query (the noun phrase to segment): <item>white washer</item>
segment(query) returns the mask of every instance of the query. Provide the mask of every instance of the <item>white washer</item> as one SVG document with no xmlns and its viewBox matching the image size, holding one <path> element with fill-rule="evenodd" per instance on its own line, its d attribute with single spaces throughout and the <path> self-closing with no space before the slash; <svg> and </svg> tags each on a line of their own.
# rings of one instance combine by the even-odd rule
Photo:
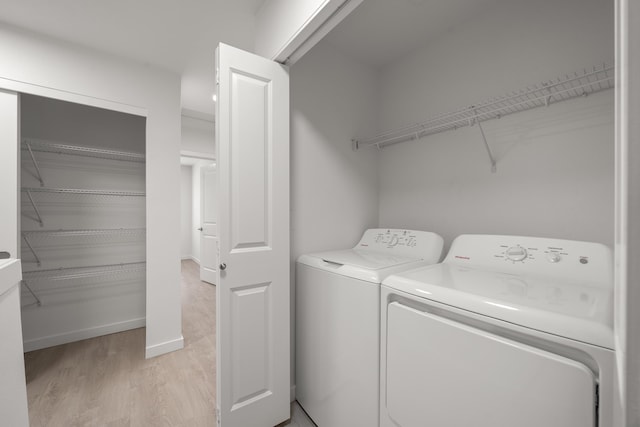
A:
<svg viewBox="0 0 640 427">
<path fill-rule="evenodd" d="M 444 240 L 438 235 L 430 232 L 392 229 L 368 229 L 354 249 L 303 255 L 298 259 L 296 273 L 296 399 L 319 427 L 366 426 L 379 426 L 379 413 L 380 283 L 388 274 L 439 262 Z"/>
<path fill-rule="evenodd" d="M 506 426 L 529 427 L 607 427 L 612 425 L 612 393 L 614 369 L 614 344 L 612 326 L 613 269 L 611 249 L 599 244 L 551 239 L 505 236 L 462 235 L 456 239 L 443 263 L 390 276 L 383 283 L 381 297 L 381 427 L 413 427 L 431 425 L 441 427 L 487 427 Z"/>
</svg>

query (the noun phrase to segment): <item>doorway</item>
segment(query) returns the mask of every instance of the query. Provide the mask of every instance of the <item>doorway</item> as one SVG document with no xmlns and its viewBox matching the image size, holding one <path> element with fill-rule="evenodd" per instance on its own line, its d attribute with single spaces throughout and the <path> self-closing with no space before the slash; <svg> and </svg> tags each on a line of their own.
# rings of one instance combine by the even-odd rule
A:
<svg viewBox="0 0 640 427">
<path fill-rule="evenodd" d="M 203 154 L 197 155 L 192 154 L 181 156 L 181 260 L 191 259 L 199 265 L 200 273 L 200 280 L 214 284 L 216 271 L 216 254 L 217 234 L 215 212 L 216 186 L 215 163 L 211 156 Z"/>
</svg>

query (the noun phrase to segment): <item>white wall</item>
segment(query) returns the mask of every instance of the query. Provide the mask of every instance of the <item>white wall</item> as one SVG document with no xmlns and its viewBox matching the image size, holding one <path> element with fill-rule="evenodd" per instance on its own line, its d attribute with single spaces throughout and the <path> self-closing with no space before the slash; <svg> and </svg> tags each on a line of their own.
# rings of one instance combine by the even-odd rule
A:
<svg viewBox="0 0 640 427">
<path fill-rule="evenodd" d="M 192 177 L 192 166 L 181 165 L 181 259 L 191 259 L 192 255 L 192 238 L 193 231 L 192 222 L 193 200 Z"/>
<path fill-rule="evenodd" d="M 613 242 L 613 90 L 588 97 L 483 123 L 487 139 L 497 158 L 497 173 L 492 174 L 478 127 L 464 128 L 385 148 L 380 155 L 380 226 L 425 229 L 440 233 L 448 245 L 457 234 L 468 233 L 517 234 L 601 242 L 611 246 Z M 476 102 L 606 61 L 612 65 L 614 53 L 613 3 L 598 0 L 530 1 L 517 0 L 505 2 L 442 36 L 408 57 L 383 69 L 380 80 L 379 117 L 380 131 L 424 120 L 434 115 L 471 105 Z"/>
<path fill-rule="evenodd" d="M 147 157 L 146 180 L 147 241 L 146 354 L 150 357 L 182 347 L 179 249 L 180 250 L 179 206 L 175 202 L 179 196 L 180 175 L 179 162 L 180 138 L 180 79 L 178 75 L 141 64 L 104 54 L 68 43 L 54 41 L 19 29 L 2 25 L 0 29 L 0 49 L 3 53 L 3 59 L 0 63 L 0 87 L 15 88 L 28 93 L 43 93 L 63 99 L 82 99 L 88 103 L 101 103 L 95 100 L 109 100 L 114 107 L 121 106 L 123 110 L 133 110 L 130 105 L 147 110 L 146 137 L 146 153 Z"/>
<path fill-rule="evenodd" d="M 188 117 L 183 115 L 181 118 L 181 151 L 193 152 L 215 156 L 215 131 L 213 122 L 196 118 Z"/>
<path fill-rule="evenodd" d="M 303 253 L 351 247 L 357 243 L 364 229 L 378 226 L 376 152 L 352 152 L 350 138 L 375 126 L 375 108 L 376 84 L 374 72 L 340 53 L 326 43 L 321 42 L 291 68 L 291 238 L 292 282 L 295 276 L 293 270 L 297 257 Z M 295 287 L 292 286 L 292 323 L 294 320 Z M 295 333 L 292 324 L 292 341 Z M 292 343 L 292 353 L 296 346 Z M 292 363 L 292 382 L 294 376 Z"/>
<path fill-rule="evenodd" d="M 256 24 L 255 47 L 254 52 L 264 57 L 281 61 L 285 59 L 342 4 L 344 0 L 270 0 L 263 3 L 257 15 Z"/>
<path fill-rule="evenodd" d="M 315 251 L 349 247 L 356 244 L 365 228 L 377 226 L 377 162 L 375 152 L 352 152 L 350 138 L 375 126 L 375 103 L 376 89 L 375 72 L 345 56 L 326 43 L 320 43 L 291 69 L 292 106 L 291 161 L 292 261 L 302 254 Z"/>
</svg>

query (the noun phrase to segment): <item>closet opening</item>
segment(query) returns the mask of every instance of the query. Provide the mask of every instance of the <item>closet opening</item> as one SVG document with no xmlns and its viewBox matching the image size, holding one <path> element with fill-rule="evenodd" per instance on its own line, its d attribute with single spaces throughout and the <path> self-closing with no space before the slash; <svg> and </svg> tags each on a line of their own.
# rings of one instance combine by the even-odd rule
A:
<svg viewBox="0 0 640 427">
<path fill-rule="evenodd" d="M 24 348 L 26 352 L 145 326 L 146 310 L 146 232 L 145 163 L 146 117 L 27 94 L 20 94 L 20 248 L 23 270 L 21 305 Z M 143 340 L 138 344 L 144 349 Z"/>
</svg>

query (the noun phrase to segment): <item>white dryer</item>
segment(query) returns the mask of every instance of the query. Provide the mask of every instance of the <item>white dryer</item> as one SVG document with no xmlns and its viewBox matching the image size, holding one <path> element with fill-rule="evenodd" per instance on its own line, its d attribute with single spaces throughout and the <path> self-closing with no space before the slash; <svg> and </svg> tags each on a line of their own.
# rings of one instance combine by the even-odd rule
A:
<svg viewBox="0 0 640 427">
<path fill-rule="evenodd" d="M 439 262 L 442 253 L 443 241 L 439 235 L 430 232 L 392 229 L 368 229 L 355 247 L 351 249 L 303 255 L 298 260 L 296 268 L 296 346 L 296 398 L 303 408 L 319 427 L 365 426 L 378 426 L 379 416 L 380 282 L 390 274 Z"/>
<path fill-rule="evenodd" d="M 381 297 L 381 366 L 380 425 L 386 427 L 499 427 L 608 427 L 612 425 L 612 393 L 614 369 L 614 343 L 612 327 L 613 268 L 611 249 L 599 244 L 563 240 L 509 236 L 462 235 L 456 239 L 442 264 L 413 270 L 388 277 L 383 283 Z"/>
</svg>

